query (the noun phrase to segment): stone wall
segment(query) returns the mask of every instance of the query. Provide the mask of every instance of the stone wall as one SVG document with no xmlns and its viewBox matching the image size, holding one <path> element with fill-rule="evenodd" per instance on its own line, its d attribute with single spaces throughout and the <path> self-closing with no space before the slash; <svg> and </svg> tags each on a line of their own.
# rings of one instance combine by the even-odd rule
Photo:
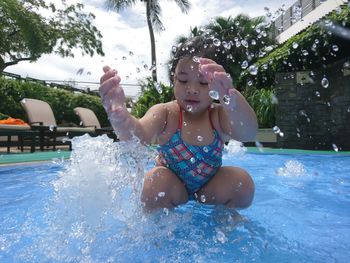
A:
<svg viewBox="0 0 350 263">
<path fill-rule="evenodd" d="M 350 58 L 346 58 L 324 69 L 302 72 L 276 73 L 276 95 L 278 102 L 276 109 L 276 124 L 280 129 L 284 136 L 277 136 L 277 147 L 287 148 L 341 150 L 350 150 Z M 329 84 L 327 88 L 327 81 L 323 80 L 323 86 L 321 83 L 324 78 L 328 80 Z"/>
</svg>

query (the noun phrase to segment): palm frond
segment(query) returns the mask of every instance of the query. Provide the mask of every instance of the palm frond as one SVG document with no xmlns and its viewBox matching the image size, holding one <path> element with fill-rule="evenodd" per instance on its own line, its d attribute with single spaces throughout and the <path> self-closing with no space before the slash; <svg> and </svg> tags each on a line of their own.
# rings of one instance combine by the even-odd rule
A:
<svg viewBox="0 0 350 263">
<path fill-rule="evenodd" d="M 191 7 L 191 5 L 189 1 L 187 0 L 174 0 L 174 2 L 178 5 L 181 10 L 181 12 L 187 14 L 189 10 Z"/>
<path fill-rule="evenodd" d="M 150 6 L 150 18 L 152 22 L 152 26 L 153 25 L 155 30 L 159 31 L 163 28 L 163 24 L 160 19 L 161 15 L 161 8 L 158 0 L 149 0 L 151 1 Z"/>
<path fill-rule="evenodd" d="M 105 5 L 108 11 L 109 10 L 113 10 L 117 11 L 117 12 L 132 6 L 136 4 L 137 0 L 107 0 L 105 1 Z"/>
</svg>

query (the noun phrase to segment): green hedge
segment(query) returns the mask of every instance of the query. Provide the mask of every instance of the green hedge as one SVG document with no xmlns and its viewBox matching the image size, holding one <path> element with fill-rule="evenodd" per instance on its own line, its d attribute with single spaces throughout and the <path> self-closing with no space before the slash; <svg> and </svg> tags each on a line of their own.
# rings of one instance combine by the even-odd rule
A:
<svg viewBox="0 0 350 263">
<path fill-rule="evenodd" d="M 143 117 L 149 108 L 156 104 L 168 102 L 174 99 L 173 88 L 165 85 L 161 83 L 155 83 L 151 78 L 147 78 L 143 81 L 140 81 L 139 83 L 141 87 L 141 95 L 138 99 L 136 103 L 132 107 L 132 113 L 135 117 L 139 118 Z"/>
<path fill-rule="evenodd" d="M 85 107 L 94 111 L 98 118 L 102 126 L 108 126 L 110 125 L 99 97 L 91 95 L 70 92 L 65 90 L 48 87 L 42 84 L 36 82 L 12 80 L 0 76 L 0 112 L 15 118 L 26 120 L 25 112 L 20 103 L 23 98 L 31 98 L 46 101 L 51 106 L 58 124 L 74 124 L 79 125 L 79 120 L 73 110 L 76 107 Z"/>
<path fill-rule="evenodd" d="M 342 31 L 350 29 L 350 12 L 348 6 L 345 5 L 341 8 L 332 12 L 320 21 L 312 25 L 302 32 L 294 36 L 273 51 L 265 57 L 259 60 L 255 64 L 259 70 L 257 75 L 253 76 L 246 70 L 240 75 L 239 85 L 243 87 L 250 81 L 256 87 L 265 87 L 274 88 L 275 82 L 275 72 L 292 72 L 306 70 L 318 69 L 350 55 L 350 51 L 349 47 L 350 43 L 349 39 L 341 37 Z M 339 50 L 333 49 L 334 44 Z"/>
</svg>

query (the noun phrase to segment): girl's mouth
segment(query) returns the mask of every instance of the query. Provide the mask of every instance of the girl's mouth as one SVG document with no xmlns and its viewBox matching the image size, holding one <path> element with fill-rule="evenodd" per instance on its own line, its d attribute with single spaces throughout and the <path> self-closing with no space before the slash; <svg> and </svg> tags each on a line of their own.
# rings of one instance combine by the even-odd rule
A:
<svg viewBox="0 0 350 263">
<path fill-rule="evenodd" d="M 185 103 L 190 104 L 196 104 L 200 102 L 199 100 L 188 99 L 184 101 Z"/>
</svg>

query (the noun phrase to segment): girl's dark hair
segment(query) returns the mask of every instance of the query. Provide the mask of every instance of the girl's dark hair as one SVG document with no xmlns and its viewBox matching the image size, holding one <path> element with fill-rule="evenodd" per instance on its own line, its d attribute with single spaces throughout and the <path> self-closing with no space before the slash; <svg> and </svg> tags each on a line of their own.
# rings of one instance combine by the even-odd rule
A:
<svg viewBox="0 0 350 263">
<path fill-rule="evenodd" d="M 187 57 L 190 58 L 197 56 L 198 57 L 203 57 L 211 59 L 223 65 L 224 69 L 225 67 L 222 61 L 218 61 L 220 60 L 218 55 L 222 52 L 221 48 L 217 46 L 213 43 L 213 38 L 210 38 L 202 36 L 197 36 L 187 40 L 178 46 L 173 54 L 171 61 L 170 76 L 172 80 L 175 72 L 176 67 L 180 59 Z"/>
</svg>

